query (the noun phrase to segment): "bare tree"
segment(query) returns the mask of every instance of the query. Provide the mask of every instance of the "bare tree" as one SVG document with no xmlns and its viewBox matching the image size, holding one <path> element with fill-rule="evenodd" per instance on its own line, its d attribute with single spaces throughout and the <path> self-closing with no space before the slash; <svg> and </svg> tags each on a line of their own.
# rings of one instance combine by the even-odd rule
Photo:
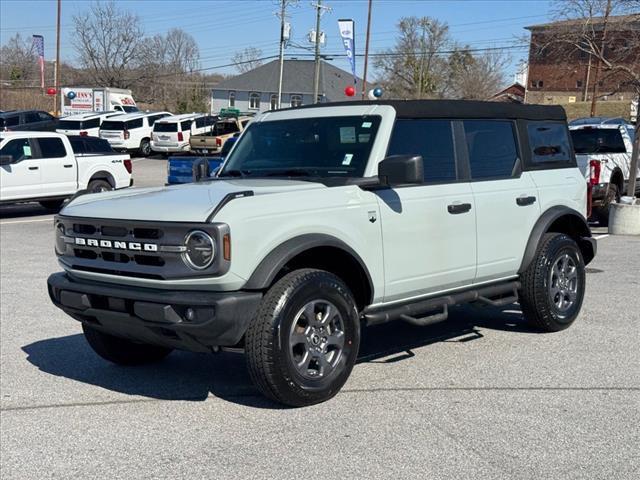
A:
<svg viewBox="0 0 640 480">
<path fill-rule="evenodd" d="M 448 59 L 448 74 L 443 92 L 444 96 L 453 98 L 464 99 L 484 100 L 489 98 L 503 87 L 505 83 L 505 71 L 511 60 L 510 56 L 499 50 L 489 51 L 474 55 L 467 46 L 451 53 Z"/>
<path fill-rule="evenodd" d="M 9 39 L 7 43 L 0 48 L 0 75 L 2 79 L 11 81 L 13 86 L 23 86 L 37 79 L 35 74 L 37 63 L 37 57 L 30 39 L 23 39 L 19 33 Z"/>
<path fill-rule="evenodd" d="M 239 73 L 244 73 L 254 69 L 263 64 L 261 58 L 263 54 L 262 50 L 255 47 L 250 47 L 235 53 L 231 59 Z"/>
<path fill-rule="evenodd" d="M 74 44 L 79 56 L 81 65 L 89 71 L 93 81 L 99 85 L 126 88 L 132 85 L 134 81 L 131 76 L 130 69 L 137 66 L 140 60 L 142 50 L 140 46 L 143 38 L 143 31 L 138 17 L 130 12 L 118 9 L 113 1 L 106 3 L 97 2 L 91 5 L 88 14 L 74 16 L 73 20 L 75 33 Z"/>
<path fill-rule="evenodd" d="M 634 92 L 634 96 L 640 100 L 640 0 L 566 0 L 560 3 L 555 13 L 558 20 L 565 20 L 554 27 L 552 34 L 545 36 L 545 43 L 536 47 L 550 50 L 556 55 L 564 55 L 569 58 L 582 54 L 588 56 L 590 63 L 596 66 L 593 83 L 591 116 L 596 115 L 599 83 L 599 77 L 602 73 L 602 82 L 610 87 L 604 94 L 610 95 L 622 90 Z M 640 145 L 638 139 L 640 132 L 640 121 L 636 121 L 636 139 L 632 156 L 631 172 L 637 172 Z M 628 189 L 630 194 L 634 195 L 636 180 L 635 175 L 631 173 Z M 615 31 L 624 31 L 624 37 L 611 35 Z"/>
<path fill-rule="evenodd" d="M 399 36 L 393 48 L 387 50 L 376 55 L 374 66 L 379 71 L 379 81 L 390 97 L 401 98 L 424 98 L 438 95 L 438 88 L 443 82 L 447 65 L 447 60 L 441 56 L 440 51 L 449 46 L 451 42 L 447 24 L 428 17 L 403 17 L 398 24 Z"/>
<path fill-rule="evenodd" d="M 189 73 L 198 68 L 199 62 L 199 50 L 196 42 L 194 38 L 183 30 L 176 28 L 171 28 L 164 39 L 165 47 L 165 64 L 170 68 L 182 73 Z"/>
</svg>

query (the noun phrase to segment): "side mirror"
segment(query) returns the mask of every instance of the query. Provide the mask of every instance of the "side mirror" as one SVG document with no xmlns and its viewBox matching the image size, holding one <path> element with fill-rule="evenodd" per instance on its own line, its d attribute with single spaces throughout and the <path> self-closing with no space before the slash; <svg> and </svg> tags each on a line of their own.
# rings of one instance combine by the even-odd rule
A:
<svg viewBox="0 0 640 480">
<path fill-rule="evenodd" d="M 193 177 L 193 182 L 198 182 L 209 177 L 210 173 L 208 159 L 204 158 L 197 158 L 193 163 L 192 169 Z"/>
<path fill-rule="evenodd" d="M 404 185 L 409 184 L 423 184 L 424 173 L 423 160 L 422 155 L 394 155 L 385 158 L 378 165 L 378 176 L 380 184 L 388 186 Z"/>
<path fill-rule="evenodd" d="M 0 155 L 0 165 L 9 165 L 13 163 L 13 157 L 10 155 Z"/>
</svg>

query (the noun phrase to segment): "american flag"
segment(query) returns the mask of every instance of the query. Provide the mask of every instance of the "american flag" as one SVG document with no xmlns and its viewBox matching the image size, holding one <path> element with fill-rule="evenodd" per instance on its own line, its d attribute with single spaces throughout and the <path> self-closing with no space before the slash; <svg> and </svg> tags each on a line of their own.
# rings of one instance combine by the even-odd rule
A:
<svg viewBox="0 0 640 480">
<path fill-rule="evenodd" d="M 43 36 L 39 35 L 33 35 L 33 45 L 38 55 L 41 75 L 41 88 L 44 88 L 44 40 Z"/>
</svg>

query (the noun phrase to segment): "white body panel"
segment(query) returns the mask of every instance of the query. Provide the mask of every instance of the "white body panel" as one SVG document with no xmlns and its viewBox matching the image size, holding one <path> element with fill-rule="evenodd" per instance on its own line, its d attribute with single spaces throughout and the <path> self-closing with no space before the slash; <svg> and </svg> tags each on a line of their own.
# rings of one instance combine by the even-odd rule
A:
<svg viewBox="0 0 640 480">
<path fill-rule="evenodd" d="M 105 111 L 118 111 L 121 113 L 125 113 L 127 109 L 137 108 L 131 90 L 126 89 L 108 88 L 109 87 L 101 88 L 69 87 L 62 89 L 61 102 L 61 111 L 63 116 L 86 113 L 96 111 L 100 112 Z M 70 100 L 67 95 L 72 90 L 76 97 Z"/>
<path fill-rule="evenodd" d="M 0 150 L 12 140 L 23 140 L 43 138 L 59 138 L 63 143 L 66 154 L 60 157 L 23 159 L 9 165 L 0 166 L 0 201 L 25 201 L 33 198 L 60 197 L 71 196 L 79 190 L 86 189 L 93 176 L 97 175 L 101 177 L 106 173 L 113 182 L 116 189 L 126 188 L 130 185 L 131 176 L 124 164 L 124 160 L 129 159 L 128 155 L 117 154 L 109 155 L 83 155 L 75 156 L 66 135 L 50 132 L 14 132 L 0 135 Z"/>
<path fill-rule="evenodd" d="M 56 132 L 68 135 L 84 135 L 88 136 L 99 137 L 100 126 L 105 119 L 115 117 L 122 114 L 122 112 L 112 112 L 92 112 L 88 114 L 82 114 L 72 115 L 60 119 Z M 79 126 L 84 127 L 85 128 L 76 128 Z M 86 128 L 85 125 L 92 125 Z"/>
<path fill-rule="evenodd" d="M 196 119 L 207 116 L 204 114 L 184 114 L 182 115 L 176 115 L 165 118 L 159 123 L 164 124 L 170 124 L 175 125 L 175 131 L 159 131 L 153 130 L 151 138 L 151 150 L 164 153 L 191 151 L 190 141 L 191 135 L 199 135 L 205 133 L 211 126 L 196 126 Z M 185 122 L 189 124 L 189 128 L 182 128 Z M 180 139 L 180 132 L 182 138 Z"/>
<path fill-rule="evenodd" d="M 141 120 L 141 126 L 126 129 L 123 127 L 112 131 L 108 126 L 101 126 L 99 133 L 99 137 L 105 139 L 109 142 L 113 149 L 121 151 L 131 151 L 139 149 L 143 140 L 151 141 L 154 118 L 161 116 L 169 116 L 170 112 L 140 112 L 120 115 L 108 120 L 127 125 L 131 122 Z"/>
</svg>

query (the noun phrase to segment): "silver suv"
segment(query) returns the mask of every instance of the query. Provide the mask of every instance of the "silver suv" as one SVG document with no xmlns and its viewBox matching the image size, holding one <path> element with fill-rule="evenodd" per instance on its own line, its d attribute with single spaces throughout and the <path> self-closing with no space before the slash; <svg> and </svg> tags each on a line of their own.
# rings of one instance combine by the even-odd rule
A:
<svg viewBox="0 0 640 480">
<path fill-rule="evenodd" d="M 261 392 L 276 401 L 296 406 L 318 403 L 335 395 L 347 380 L 358 354 L 361 326 L 399 320 L 422 326 L 447 319 L 449 307 L 470 302 L 501 307 L 518 301 L 525 317 L 536 329 L 553 332 L 567 328 L 579 315 L 585 289 L 585 266 L 596 255 L 596 244 L 586 223 L 587 187 L 572 151 L 563 108 L 460 101 L 387 101 L 338 103 L 268 112 L 255 118 L 236 143 L 214 178 L 186 185 L 79 196 L 55 218 L 56 249 L 63 272 L 52 275 L 47 282 L 53 303 L 81 322 L 89 344 L 101 356 L 114 363 L 131 365 L 161 360 L 175 348 L 208 353 L 228 346 L 245 350 L 250 375 Z"/>
</svg>

